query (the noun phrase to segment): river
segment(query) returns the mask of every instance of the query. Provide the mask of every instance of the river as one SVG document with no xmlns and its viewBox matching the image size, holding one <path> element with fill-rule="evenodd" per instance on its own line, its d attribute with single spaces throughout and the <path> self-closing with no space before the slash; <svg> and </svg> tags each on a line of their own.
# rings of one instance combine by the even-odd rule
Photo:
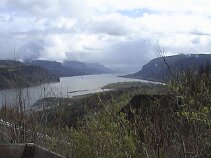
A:
<svg viewBox="0 0 211 158">
<path fill-rule="evenodd" d="M 82 76 L 66 77 L 62 77 L 60 78 L 60 82 L 44 84 L 38 86 L 32 87 L 23 88 L 18 90 L 16 89 L 11 89 L 1 90 L 0 93 L 0 106 L 7 104 L 8 105 L 15 105 L 20 97 L 21 95 L 22 101 L 26 106 L 30 106 L 32 105 L 37 101 L 42 98 L 49 97 L 70 97 L 87 94 L 103 91 L 102 87 L 110 83 L 125 82 L 133 81 L 137 81 L 148 82 L 143 80 L 142 80 L 119 77 L 117 76 L 119 75 L 109 74 L 104 74 L 100 75 L 88 75 Z"/>
</svg>

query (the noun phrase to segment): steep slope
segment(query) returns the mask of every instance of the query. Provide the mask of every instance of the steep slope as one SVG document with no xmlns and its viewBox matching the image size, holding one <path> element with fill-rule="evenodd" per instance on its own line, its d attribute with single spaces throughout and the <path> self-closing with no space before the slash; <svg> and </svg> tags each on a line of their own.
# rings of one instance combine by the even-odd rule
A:
<svg viewBox="0 0 211 158">
<path fill-rule="evenodd" d="M 65 61 L 63 64 L 64 67 L 69 68 L 73 68 L 86 74 L 97 74 L 112 73 L 112 69 L 111 71 L 110 69 L 105 67 L 104 65 L 97 63 L 86 63 L 75 61 Z"/>
<path fill-rule="evenodd" d="M 150 62 L 143 66 L 141 70 L 135 74 L 127 75 L 127 77 L 131 77 L 136 78 L 149 80 L 156 81 L 168 81 L 166 80 L 170 79 L 171 75 L 174 74 L 185 71 L 185 70 L 190 69 L 198 70 L 202 66 L 204 67 L 208 65 L 210 68 L 211 64 L 211 54 L 193 54 L 191 55 L 181 55 L 169 56 L 165 58 L 166 62 L 165 64 L 163 57 L 162 59 L 162 57 L 151 60 Z M 168 69 L 167 63 L 169 66 L 169 68 Z"/>
<path fill-rule="evenodd" d="M 81 75 L 85 75 L 88 73 L 85 73 L 73 67 L 74 68 L 70 67 L 65 67 L 59 62 L 54 61 L 40 60 L 34 60 L 36 61 L 27 62 L 28 65 L 34 65 L 43 67 L 49 70 L 51 73 L 60 77 L 65 77 Z"/>
<path fill-rule="evenodd" d="M 20 62 L 7 60 L 6 61 L 2 60 L 0 62 L 0 89 L 13 88 L 28 87 L 26 86 L 38 85 L 43 83 L 54 82 L 58 82 L 60 78 L 52 74 L 46 69 L 39 66 L 29 66 L 24 64 Z"/>
<path fill-rule="evenodd" d="M 115 72 L 101 64 L 97 63 L 86 63 L 87 67 L 90 69 L 91 69 L 96 73 L 112 73 Z"/>
</svg>

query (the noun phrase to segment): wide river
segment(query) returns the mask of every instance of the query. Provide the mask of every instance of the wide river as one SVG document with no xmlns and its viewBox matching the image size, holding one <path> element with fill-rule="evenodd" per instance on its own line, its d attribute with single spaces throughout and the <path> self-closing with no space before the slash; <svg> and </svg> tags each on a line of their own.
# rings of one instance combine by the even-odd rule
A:
<svg viewBox="0 0 211 158">
<path fill-rule="evenodd" d="M 101 75 L 87 75 L 83 76 L 65 77 L 60 78 L 60 82 L 44 84 L 39 86 L 24 88 L 19 90 L 13 89 L 0 90 L 0 107 L 6 103 L 7 104 L 12 105 L 15 103 L 17 103 L 20 97 L 21 96 L 23 103 L 27 106 L 33 105 L 34 103 L 40 99 L 47 97 L 71 97 L 86 94 L 94 93 L 103 91 L 102 87 L 110 83 L 125 82 L 133 81 L 137 81 L 148 82 L 143 80 L 142 80 L 119 77 L 117 76 L 119 75 L 109 74 L 105 74 Z"/>
</svg>

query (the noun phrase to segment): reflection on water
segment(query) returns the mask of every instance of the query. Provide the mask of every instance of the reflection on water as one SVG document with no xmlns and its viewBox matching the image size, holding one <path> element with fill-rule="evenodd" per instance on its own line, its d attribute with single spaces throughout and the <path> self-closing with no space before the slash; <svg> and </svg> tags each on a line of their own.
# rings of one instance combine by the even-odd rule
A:
<svg viewBox="0 0 211 158">
<path fill-rule="evenodd" d="M 117 75 L 109 74 L 104 74 L 102 75 L 88 75 L 84 76 L 64 77 L 60 78 L 60 82 L 56 83 L 52 83 L 40 85 L 40 86 L 24 88 L 19 90 L 9 89 L 11 90 L 4 90 L 0 91 L 0 106 L 1 106 L 6 103 L 11 105 L 17 102 L 19 97 L 23 98 L 22 102 L 26 105 L 31 105 L 35 103 L 38 100 L 42 98 L 49 97 L 71 97 L 79 95 L 94 93 L 103 91 L 102 87 L 110 83 L 114 83 L 128 81 L 141 81 L 137 79 L 132 79 L 120 77 L 117 77 Z"/>
</svg>

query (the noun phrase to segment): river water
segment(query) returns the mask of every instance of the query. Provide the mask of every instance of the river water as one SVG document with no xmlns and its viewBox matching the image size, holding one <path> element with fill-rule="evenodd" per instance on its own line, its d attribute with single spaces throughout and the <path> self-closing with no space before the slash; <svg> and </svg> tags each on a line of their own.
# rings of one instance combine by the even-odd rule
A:
<svg viewBox="0 0 211 158">
<path fill-rule="evenodd" d="M 117 76 L 119 75 L 109 74 L 105 74 L 101 75 L 87 75 L 83 76 L 65 77 L 60 78 L 60 82 L 54 83 L 43 84 L 39 86 L 31 87 L 20 89 L 11 89 L 1 90 L 0 93 L 0 106 L 7 104 L 8 105 L 15 105 L 19 100 L 19 98 L 22 98 L 22 102 L 27 106 L 30 106 L 40 99 L 47 97 L 71 97 L 86 94 L 94 93 L 103 91 L 102 87 L 110 83 L 125 82 L 133 81 L 137 81 L 148 82 L 143 80 L 142 80 L 119 77 Z"/>
</svg>

